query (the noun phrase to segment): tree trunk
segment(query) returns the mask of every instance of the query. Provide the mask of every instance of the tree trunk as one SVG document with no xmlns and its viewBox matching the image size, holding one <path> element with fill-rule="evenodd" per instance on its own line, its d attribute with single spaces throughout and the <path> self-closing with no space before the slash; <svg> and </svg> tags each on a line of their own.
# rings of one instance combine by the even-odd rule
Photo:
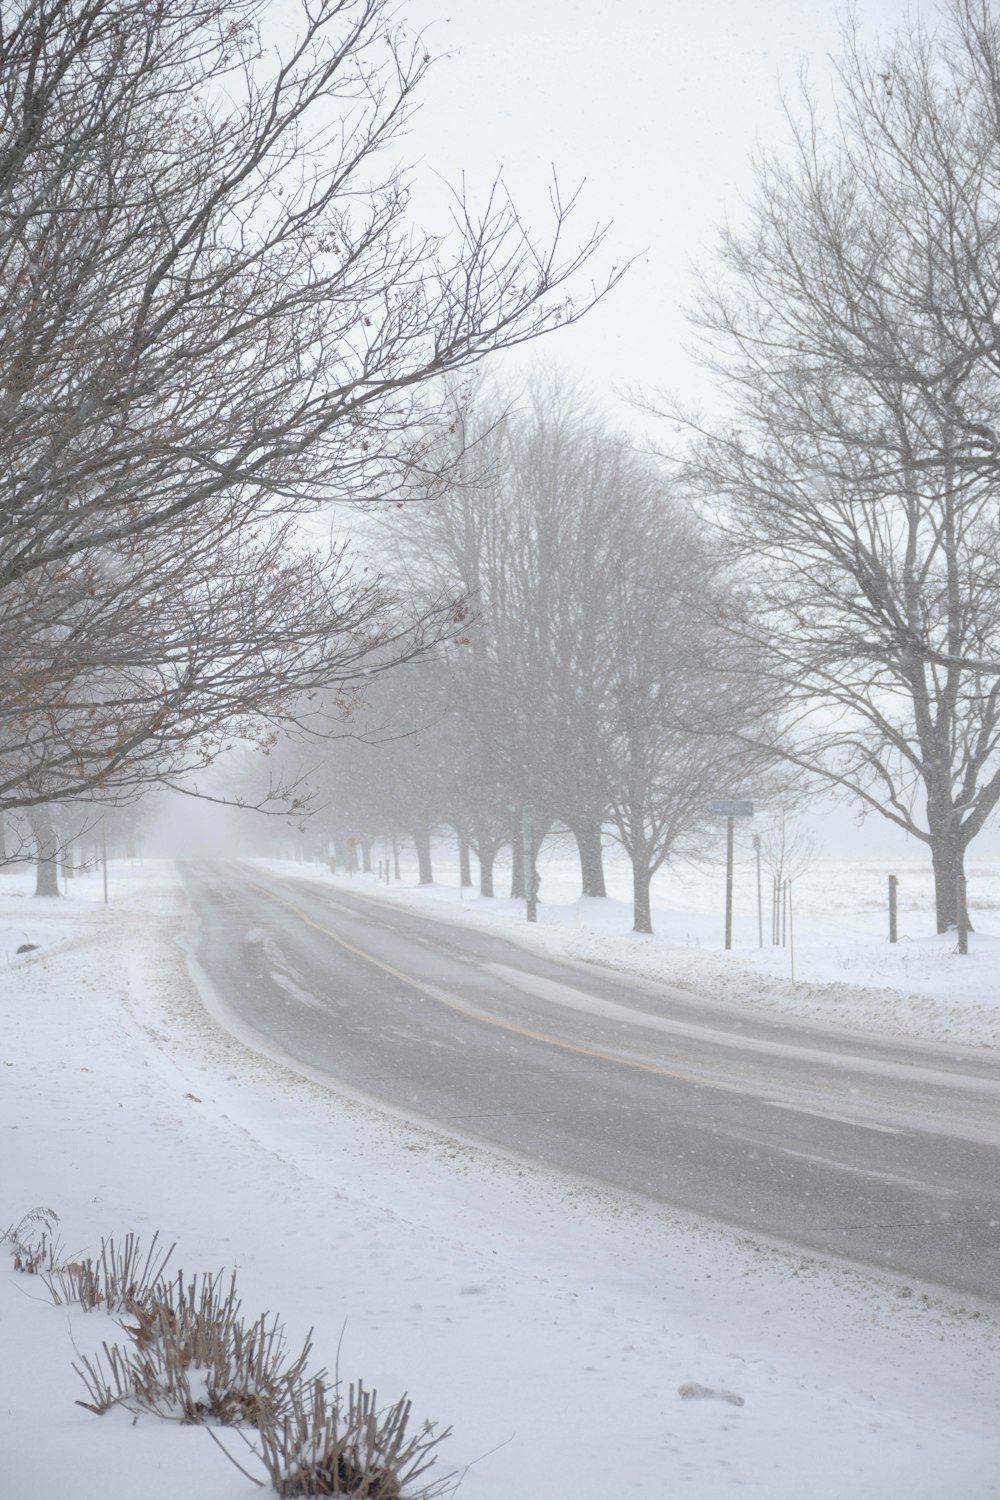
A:
<svg viewBox="0 0 1000 1500">
<path fill-rule="evenodd" d="M 41 897 L 58 897 L 58 841 L 49 809 L 43 805 L 31 809 L 29 819 L 36 843 L 36 884 L 35 895 Z"/>
<path fill-rule="evenodd" d="M 525 899 L 524 861 L 523 854 L 523 841 L 520 828 L 517 828 L 510 841 L 512 852 L 512 873 L 510 895 L 510 899 Z"/>
<path fill-rule="evenodd" d="M 936 923 L 939 934 L 955 929 L 958 923 L 958 899 L 959 881 L 964 875 L 964 849 L 960 841 L 952 835 L 945 835 L 932 840 L 931 852 L 935 889 Z M 970 921 L 969 930 L 973 930 Z"/>
<path fill-rule="evenodd" d="M 633 855 L 634 922 L 633 931 L 637 933 L 649 934 L 653 932 L 651 921 L 650 892 L 651 877 L 647 865 Z"/>
<path fill-rule="evenodd" d="M 418 860 L 418 885 L 428 885 L 434 883 L 431 856 L 431 837 L 429 829 L 420 829 L 412 834 Z"/>
<path fill-rule="evenodd" d="M 474 846 L 479 865 L 479 888 L 482 897 L 494 898 L 494 862 L 501 846 L 499 842 L 484 829 L 475 831 Z"/>
<path fill-rule="evenodd" d="M 363 835 L 361 838 L 362 862 L 362 869 L 363 873 L 372 873 L 371 855 L 374 839 Z"/>
<path fill-rule="evenodd" d="M 607 896 L 603 867 L 603 855 L 602 828 L 600 822 L 595 820 L 572 828 L 577 845 L 581 869 L 582 897 L 603 897 Z"/>
<path fill-rule="evenodd" d="M 463 887 L 472 885 L 470 854 L 470 845 L 468 837 L 463 833 L 458 834 L 459 851 L 460 882 Z"/>
</svg>

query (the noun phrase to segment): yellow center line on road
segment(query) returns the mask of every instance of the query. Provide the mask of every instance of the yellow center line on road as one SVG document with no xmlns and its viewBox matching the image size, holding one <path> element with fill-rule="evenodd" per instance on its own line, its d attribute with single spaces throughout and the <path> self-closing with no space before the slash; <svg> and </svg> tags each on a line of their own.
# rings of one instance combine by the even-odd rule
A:
<svg viewBox="0 0 1000 1500">
<path fill-rule="evenodd" d="M 349 941 L 309 916 L 299 907 L 248 879 L 247 884 L 254 890 L 295 914 L 302 922 L 323 934 L 351 953 L 425 996 L 464 1016 L 501 1030 L 586 1057 L 597 1059 L 658 1076 L 668 1077 L 700 1087 L 708 1087 L 730 1092 L 733 1085 L 712 1082 L 704 1078 L 600 1049 L 588 1047 L 508 1022 L 473 1007 L 446 992 L 413 977 Z"/>
</svg>

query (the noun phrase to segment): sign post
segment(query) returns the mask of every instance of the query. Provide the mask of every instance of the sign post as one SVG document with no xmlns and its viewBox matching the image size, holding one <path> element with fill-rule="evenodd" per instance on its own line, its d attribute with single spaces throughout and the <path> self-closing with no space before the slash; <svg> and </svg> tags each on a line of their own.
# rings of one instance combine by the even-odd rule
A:
<svg viewBox="0 0 1000 1500">
<path fill-rule="evenodd" d="M 730 950 L 732 946 L 733 874 L 734 834 L 734 821 L 736 817 L 753 817 L 753 802 L 749 800 L 735 799 L 714 799 L 709 802 L 709 812 L 714 816 L 724 816 L 727 820 L 726 893 L 725 918 L 725 949 Z"/>
</svg>

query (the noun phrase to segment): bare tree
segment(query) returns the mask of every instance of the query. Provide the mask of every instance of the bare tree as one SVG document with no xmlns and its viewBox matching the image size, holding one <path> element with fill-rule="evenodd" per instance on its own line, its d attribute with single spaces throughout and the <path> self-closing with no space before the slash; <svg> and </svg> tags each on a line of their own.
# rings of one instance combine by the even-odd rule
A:
<svg viewBox="0 0 1000 1500">
<path fill-rule="evenodd" d="M 790 884 L 810 868 L 815 858 L 815 839 L 808 830 L 795 826 L 783 808 L 771 813 L 760 826 L 754 841 L 761 859 L 772 877 L 772 942 L 776 945 L 782 941 L 781 932 L 782 917 L 786 909 L 787 890 Z"/>
<path fill-rule="evenodd" d="M 13 0 L 0 17 L 0 637 L 7 678 L 0 706 L 0 808 L 39 806 L 73 797 L 127 797 L 151 779 L 174 781 L 236 737 L 263 737 L 310 692 L 349 687 L 389 658 L 422 650 L 437 624 L 406 619 L 379 580 L 355 570 L 342 548 L 308 545 L 297 518 L 329 503 L 406 497 L 422 483 L 439 377 L 581 315 L 596 293 L 569 300 L 570 285 L 601 239 L 563 250 L 571 204 L 553 194 L 554 226 L 545 244 L 535 243 L 497 184 L 478 208 L 459 197 L 446 236 L 419 234 L 411 220 L 407 183 L 388 151 L 405 123 L 430 59 L 381 0 L 325 0 L 300 8 L 298 35 L 280 57 L 261 40 L 258 0 Z"/>
<path fill-rule="evenodd" d="M 735 410 L 733 425 L 704 434 L 688 468 L 693 482 L 713 504 L 756 585 L 756 638 L 767 642 L 774 694 L 784 693 L 791 759 L 927 844 L 934 867 L 938 929 L 953 925 L 965 851 L 1000 801 L 1000 535 L 996 505 L 1000 420 L 1000 224 L 998 210 L 1000 27 L 980 0 L 956 0 L 934 34 L 914 22 L 886 48 L 867 53 L 849 31 L 836 116 L 828 129 L 811 107 L 795 132 L 792 160 L 762 159 L 747 228 L 723 236 L 721 277 L 706 289 L 699 316 L 712 360 L 722 367 Z"/>
<path fill-rule="evenodd" d="M 633 868 L 634 931 L 651 933 L 650 880 L 667 861 L 695 857 L 704 843 L 712 797 L 740 795 L 759 767 L 759 758 L 748 755 L 739 738 L 759 729 L 763 717 L 751 674 L 726 668 L 737 665 L 729 638 L 711 623 L 710 600 L 720 609 L 732 607 L 724 574 L 690 515 L 666 489 L 650 497 L 642 484 L 636 497 L 626 492 L 615 535 L 615 562 L 604 602 L 606 640 L 612 674 L 602 752 L 614 827 Z"/>
</svg>

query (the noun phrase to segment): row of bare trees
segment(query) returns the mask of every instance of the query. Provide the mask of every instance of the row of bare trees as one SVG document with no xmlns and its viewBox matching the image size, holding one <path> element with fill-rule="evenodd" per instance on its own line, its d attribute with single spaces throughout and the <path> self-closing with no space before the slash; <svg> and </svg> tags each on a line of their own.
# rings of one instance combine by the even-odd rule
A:
<svg viewBox="0 0 1000 1500">
<path fill-rule="evenodd" d="M 932 20 L 908 20 L 892 38 L 868 46 L 853 20 L 846 25 L 833 111 L 824 112 L 804 87 L 801 109 L 789 108 L 790 148 L 759 157 L 755 194 L 721 242 L 718 264 L 704 275 L 695 320 L 730 415 L 719 422 L 670 407 L 683 439 L 671 446 L 679 489 L 695 501 L 707 530 L 694 531 L 653 471 L 547 399 L 545 414 L 505 429 L 506 457 L 483 457 L 505 476 L 491 488 L 465 478 L 423 539 L 447 564 L 436 577 L 481 602 L 489 639 L 470 632 L 464 723 L 503 806 L 525 799 L 572 830 L 581 849 L 585 889 L 599 889 L 596 830 L 609 819 L 636 864 L 638 926 L 644 878 L 678 841 L 706 786 L 740 782 L 722 769 L 739 743 L 752 758 L 775 755 L 809 782 L 883 817 L 926 846 L 934 868 L 938 930 L 956 924 L 967 850 L 1000 804 L 1000 51 L 1000 22 L 989 0 L 946 0 Z M 739 602 L 717 579 L 739 574 Z M 691 808 L 684 807 L 685 786 L 700 785 Z"/>
<path fill-rule="evenodd" d="M 555 222 L 543 244 L 533 240 L 498 187 L 477 205 L 457 199 L 445 239 L 419 231 L 394 149 L 430 61 L 422 44 L 399 24 L 386 0 L 318 0 L 298 9 L 279 52 L 262 32 L 263 0 L 11 0 L 0 13 L 0 350 L 0 811 L 33 818 L 39 849 L 50 849 L 53 803 L 126 800 L 151 783 L 185 786 L 234 739 L 266 741 L 311 691 L 345 695 L 377 665 L 419 654 L 440 634 L 434 607 L 413 615 L 396 591 L 301 523 L 321 506 L 407 497 L 426 485 L 442 377 L 580 315 L 592 299 L 576 276 L 601 239 L 565 247 L 570 206 L 555 199 Z M 295 793 L 273 785 L 254 799 L 270 802 Z"/>
<path fill-rule="evenodd" d="M 321 776 L 329 818 L 362 836 L 404 831 L 417 842 L 421 879 L 430 879 L 430 834 L 448 825 L 477 854 L 481 892 L 493 895 L 493 862 L 506 844 L 514 851 L 515 894 L 523 894 L 522 813 L 531 807 L 535 845 L 554 827 L 571 834 L 578 847 L 584 895 L 605 895 L 602 850 L 608 830 L 633 863 L 635 930 L 651 931 L 650 879 L 666 860 L 690 854 L 703 842 L 712 796 L 738 795 L 752 778 L 760 787 L 765 757 L 748 750 L 732 731 L 760 737 L 767 716 L 747 648 L 712 623 L 712 613 L 741 609 L 721 560 L 692 514 L 671 492 L 659 465 L 634 451 L 586 410 L 574 392 L 548 380 L 505 409 L 487 396 L 457 409 L 447 483 L 419 509 L 400 512 L 380 530 L 391 576 L 406 579 L 420 608 L 454 600 L 452 638 L 434 660 L 393 673 L 369 699 L 366 745 L 346 743 L 328 755 Z"/>
<path fill-rule="evenodd" d="M 585 890 L 599 890 L 599 828 L 609 820 L 636 864 L 637 925 L 643 925 L 643 881 L 690 827 L 706 787 L 740 783 L 728 766 L 738 742 L 752 758 L 776 755 L 814 785 L 836 790 L 862 811 L 878 813 L 927 847 L 934 868 L 938 930 L 955 925 L 967 850 L 1000 803 L 1000 23 L 987 0 L 948 0 L 933 22 L 910 21 L 888 42 L 865 46 L 853 21 L 846 27 L 835 110 L 828 119 L 805 90 L 802 110 L 789 109 L 792 149 L 759 158 L 756 193 L 704 279 L 695 318 L 732 415 L 720 423 L 671 408 L 686 441 L 672 447 L 681 487 L 697 504 L 708 531 L 695 531 L 655 472 L 548 396 L 534 414 L 484 441 L 422 536 L 426 576 L 479 603 L 485 625 L 470 631 L 465 663 L 448 668 L 464 708 L 453 741 L 468 746 L 498 809 L 526 801 L 572 830 L 580 847 Z M 486 851 L 502 836 L 502 817 L 461 814 Z M 740 601 L 716 580 L 739 571 Z M 444 778 L 454 798 L 465 773 L 453 765 Z M 762 694 L 771 712 L 753 711 Z"/>
<path fill-rule="evenodd" d="M 760 159 L 756 194 L 704 286 L 698 321 L 732 407 L 729 423 L 682 421 L 680 481 L 702 510 L 699 528 L 651 468 L 552 391 L 526 415 L 456 413 L 445 377 L 584 312 L 593 296 L 566 297 L 596 242 L 564 249 L 569 204 L 539 245 L 500 193 L 458 203 L 447 239 L 420 234 L 392 151 L 429 63 L 421 44 L 398 26 L 384 0 L 319 0 L 279 56 L 262 32 L 259 0 L 11 0 L 0 23 L 0 811 L 33 819 L 38 849 L 54 848 L 53 804 L 129 799 L 151 782 L 184 787 L 233 740 L 264 742 L 322 700 L 329 724 L 358 713 L 358 693 L 391 666 L 467 630 L 366 713 L 399 724 L 413 683 L 415 723 L 455 723 L 437 776 L 485 867 L 525 801 L 574 833 L 588 890 L 600 890 L 600 829 L 609 823 L 635 860 L 638 886 L 685 837 L 684 784 L 732 788 L 770 753 L 926 843 L 935 869 L 939 928 L 953 924 L 966 851 L 1000 803 L 1000 26 L 987 0 L 947 0 L 937 17 L 870 48 L 848 29 L 831 120 L 806 97 L 789 152 Z M 406 535 L 408 564 L 388 578 L 357 565 L 351 548 L 303 524 L 331 503 L 407 500 L 431 491 L 434 506 Z M 269 805 L 301 795 L 280 781 L 247 797 Z"/>
</svg>

